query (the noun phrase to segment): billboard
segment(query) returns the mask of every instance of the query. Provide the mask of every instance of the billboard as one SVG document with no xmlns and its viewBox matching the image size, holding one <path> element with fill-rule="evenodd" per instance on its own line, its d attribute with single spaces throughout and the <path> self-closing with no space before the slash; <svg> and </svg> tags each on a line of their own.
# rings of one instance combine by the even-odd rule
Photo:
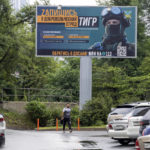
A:
<svg viewBox="0 0 150 150">
<path fill-rule="evenodd" d="M 127 7 L 123 6 L 107 7 L 72 7 L 74 6 L 68 7 L 64 6 L 60 8 L 53 6 L 37 6 L 36 19 L 36 56 L 69 56 L 73 57 L 75 56 L 79 57 L 82 56 L 114 58 L 136 58 L 137 54 L 137 9 L 135 6 Z"/>
</svg>

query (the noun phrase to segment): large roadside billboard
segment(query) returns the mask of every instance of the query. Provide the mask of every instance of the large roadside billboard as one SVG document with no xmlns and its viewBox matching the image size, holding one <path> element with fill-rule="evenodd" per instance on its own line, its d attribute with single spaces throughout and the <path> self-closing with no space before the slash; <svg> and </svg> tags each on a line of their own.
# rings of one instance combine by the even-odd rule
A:
<svg viewBox="0 0 150 150">
<path fill-rule="evenodd" d="M 79 56 L 84 56 L 114 58 L 135 58 L 137 55 L 137 8 L 133 6 L 131 7 L 96 7 L 62 7 L 59 9 L 55 6 L 37 6 L 36 19 L 36 56 L 72 56 L 70 57 Z"/>
</svg>

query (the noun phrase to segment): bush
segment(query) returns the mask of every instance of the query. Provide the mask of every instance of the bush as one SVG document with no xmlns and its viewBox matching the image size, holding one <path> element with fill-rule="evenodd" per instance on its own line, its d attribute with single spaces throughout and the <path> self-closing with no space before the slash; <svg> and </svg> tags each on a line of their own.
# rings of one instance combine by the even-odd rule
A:
<svg viewBox="0 0 150 150">
<path fill-rule="evenodd" d="M 56 124 L 56 119 L 57 117 L 60 122 L 62 111 L 63 109 L 58 107 L 56 108 L 46 108 L 46 106 L 42 103 L 35 101 L 31 101 L 33 102 L 29 102 L 26 106 L 27 113 L 28 113 L 33 123 L 34 122 L 36 125 L 38 117 L 40 120 L 40 126 L 55 126 Z M 72 108 L 71 109 L 71 119 L 72 125 L 77 126 L 77 119 L 79 116 L 79 111 L 78 107 L 74 107 Z"/>
<path fill-rule="evenodd" d="M 86 103 L 80 113 L 81 126 L 82 125 L 90 126 L 93 125 L 100 125 L 105 124 L 107 120 L 107 116 L 110 111 L 112 102 L 112 98 L 108 95 L 100 95 L 99 97 L 91 100 Z"/>
<path fill-rule="evenodd" d="M 54 108 L 56 109 L 52 109 L 48 110 L 50 111 L 50 114 L 51 120 L 49 120 L 49 125 L 55 126 L 56 124 L 56 119 L 57 117 L 59 121 L 60 121 L 63 109 L 61 108 Z M 71 109 L 71 122 L 72 126 L 77 126 L 77 120 L 79 116 L 79 108 L 78 107 L 74 107 L 72 108 Z"/>
<path fill-rule="evenodd" d="M 36 125 L 37 122 L 38 117 L 40 120 L 40 126 L 46 126 L 47 122 L 50 118 L 50 114 L 45 105 L 42 103 L 35 101 L 31 101 L 33 102 L 29 102 L 26 106 L 27 113 L 28 113 L 31 119 Z"/>
<path fill-rule="evenodd" d="M 50 114 L 51 121 L 50 119 L 49 122 L 50 127 L 51 126 L 55 126 L 56 124 L 56 117 L 59 121 L 61 119 L 62 109 L 60 108 L 57 108 L 49 110 Z"/>
<path fill-rule="evenodd" d="M 77 126 L 77 120 L 79 117 L 79 107 L 75 106 L 76 107 L 71 108 L 71 122 L 73 126 Z"/>
</svg>

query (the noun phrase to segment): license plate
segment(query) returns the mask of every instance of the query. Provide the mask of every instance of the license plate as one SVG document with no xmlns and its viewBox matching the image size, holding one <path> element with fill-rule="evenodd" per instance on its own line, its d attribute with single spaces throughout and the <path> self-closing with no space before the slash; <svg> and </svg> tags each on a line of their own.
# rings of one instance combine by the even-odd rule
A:
<svg viewBox="0 0 150 150">
<path fill-rule="evenodd" d="M 118 125 L 114 128 L 117 130 L 123 130 L 124 128 L 124 126 Z"/>
<path fill-rule="evenodd" d="M 150 147 L 150 143 L 144 143 L 144 147 L 145 149 L 149 149 Z"/>
</svg>

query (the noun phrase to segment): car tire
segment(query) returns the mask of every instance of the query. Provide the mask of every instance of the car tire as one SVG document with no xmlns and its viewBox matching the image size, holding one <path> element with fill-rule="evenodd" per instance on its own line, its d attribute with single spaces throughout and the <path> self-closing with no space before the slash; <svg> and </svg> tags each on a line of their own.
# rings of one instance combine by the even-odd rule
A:
<svg viewBox="0 0 150 150">
<path fill-rule="evenodd" d="M 121 139 L 117 141 L 122 145 L 129 145 L 127 144 L 131 141 L 128 139 Z"/>
<path fill-rule="evenodd" d="M 5 143 L 5 137 L 3 137 L 0 141 L 0 146 L 4 145 Z"/>
</svg>

